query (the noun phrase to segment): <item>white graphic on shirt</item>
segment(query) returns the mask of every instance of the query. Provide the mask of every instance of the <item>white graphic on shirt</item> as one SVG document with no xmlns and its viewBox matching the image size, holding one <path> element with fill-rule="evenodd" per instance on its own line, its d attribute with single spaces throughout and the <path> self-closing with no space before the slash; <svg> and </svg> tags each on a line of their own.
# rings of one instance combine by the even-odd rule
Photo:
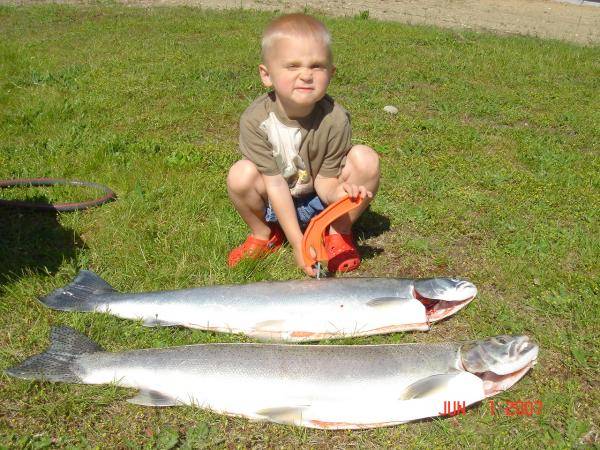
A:
<svg viewBox="0 0 600 450">
<path fill-rule="evenodd" d="M 310 176 L 306 170 L 305 164 L 299 155 L 299 151 L 301 143 L 301 132 L 300 128 L 290 127 L 281 122 L 272 111 L 267 118 L 260 125 L 260 129 L 264 131 L 267 135 L 268 141 L 272 144 L 273 153 L 276 163 L 282 175 L 288 183 L 292 196 L 297 197 L 306 195 L 313 192 L 313 184 Z"/>
</svg>

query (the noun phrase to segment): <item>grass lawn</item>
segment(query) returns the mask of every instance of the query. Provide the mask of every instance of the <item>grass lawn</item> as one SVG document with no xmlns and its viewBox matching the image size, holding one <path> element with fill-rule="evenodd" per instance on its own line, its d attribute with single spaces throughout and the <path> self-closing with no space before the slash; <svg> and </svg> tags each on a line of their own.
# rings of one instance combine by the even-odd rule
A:
<svg viewBox="0 0 600 450">
<path fill-rule="evenodd" d="M 257 75 L 259 35 L 272 14 L 243 11 L 214 12 L 188 8 L 132 8 L 100 4 L 88 6 L 0 6 L 0 179 L 27 177 L 61 177 L 102 182 L 118 192 L 119 200 L 89 211 L 54 215 L 0 209 L 0 446 L 16 448 L 72 447 L 299 447 L 572 447 L 599 444 L 600 236 L 600 49 L 525 37 L 507 37 L 380 22 L 361 18 L 323 18 L 333 33 L 337 72 L 329 92 L 353 114 L 354 142 L 371 145 L 381 154 L 383 171 L 380 195 L 355 230 L 365 260 L 356 275 L 395 277 L 460 276 L 475 282 L 481 294 L 469 307 L 427 332 L 345 340 L 346 344 L 465 340 L 507 333 L 532 335 L 542 347 L 537 366 L 512 389 L 494 398 L 498 401 L 543 401 L 542 414 L 529 417 L 491 414 L 488 401 L 470 408 L 466 415 L 366 431 L 319 431 L 221 416 L 191 407 L 156 409 L 125 403 L 134 391 L 115 387 L 28 382 L 9 378 L 2 370 L 47 347 L 50 325 L 72 325 L 110 351 L 209 342 L 243 342 L 246 338 L 178 328 L 146 329 L 139 324 L 99 314 L 53 312 L 38 303 L 36 298 L 69 281 L 80 268 L 92 268 L 119 290 L 138 291 L 304 277 L 295 267 L 289 247 L 265 260 L 228 270 L 225 263 L 228 250 L 248 233 L 226 197 L 225 178 L 229 166 L 237 159 L 237 122 L 242 111 L 264 90 Z M 4 189 L 2 198 L 33 198 L 43 201 L 64 201 L 96 194 L 75 188 Z M 393 116 L 383 111 L 384 105 L 395 105 L 400 112 Z"/>
</svg>

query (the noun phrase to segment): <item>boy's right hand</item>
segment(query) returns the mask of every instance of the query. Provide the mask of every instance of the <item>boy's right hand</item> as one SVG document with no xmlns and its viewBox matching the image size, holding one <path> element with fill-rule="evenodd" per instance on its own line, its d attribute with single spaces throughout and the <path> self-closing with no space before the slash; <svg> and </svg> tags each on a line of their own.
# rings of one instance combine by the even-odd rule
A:
<svg viewBox="0 0 600 450">
<path fill-rule="evenodd" d="M 309 265 L 309 266 L 305 265 L 304 259 L 302 251 L 302 247 L 301 243 L 297 245 L 292 245 L 294 253 L 295 260 L 297 265 L 309 276 L 314 277 L 317 275 L 316 271 L 313 267 Z"/>
<path fill-rule="evenodd" d="M 303 235 L 297 220 L 296 211 L 290 191 L 287 182 L 281 175 L 275 175 L 271 176 L 263 175 L 263 179 L 268 197 L 271 201 L 271 205 L 279 221 L 279 223 L 293 249 L 296 263 L 306 274 L 312 277 L 316 277 L 316 271 L 311 267 L 305 265 L 302 253 L 302 241 Z"/>
</svg>

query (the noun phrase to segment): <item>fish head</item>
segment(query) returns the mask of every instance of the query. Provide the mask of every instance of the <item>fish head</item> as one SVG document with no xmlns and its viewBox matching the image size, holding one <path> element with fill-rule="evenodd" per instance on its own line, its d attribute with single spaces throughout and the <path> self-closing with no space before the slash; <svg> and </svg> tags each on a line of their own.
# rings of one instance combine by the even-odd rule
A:
<svg viewBox="0 0 600 450">
<path fill-rule="evenodd" d="M 475 297 L 477 293 L 477 289 L 474 284 L 468 281 L 454 278 L 430 278 L 426 279 L 416 280 L 414 284 L 414 289 L 417 296 L 429 300 L 452 301 L 462 301 L 469 300 Z"/>
<path fill-rule="evenodd" d="M 472 301 L 477 294 L 477 289 L 474 284 L 468 281 L 454 278 L 431 278 L 427 279 L 416 280 L 414 284 L 414 295 L 426 308 L 427 319 L 429 323 L 441 320 L 454 314 Z"/>
<path fill-rule="evenodd" d="M 460 349 L 460 362 L 464 370 L 477 375 L 483 379 L 487 396 L 493 395 L 509 388 L 521 378 L 535 364 L 539 349 L 538 345 L 527 336 L 502 335 L 486 339 L 469 342 L 462 345 Z"/>
</svg>

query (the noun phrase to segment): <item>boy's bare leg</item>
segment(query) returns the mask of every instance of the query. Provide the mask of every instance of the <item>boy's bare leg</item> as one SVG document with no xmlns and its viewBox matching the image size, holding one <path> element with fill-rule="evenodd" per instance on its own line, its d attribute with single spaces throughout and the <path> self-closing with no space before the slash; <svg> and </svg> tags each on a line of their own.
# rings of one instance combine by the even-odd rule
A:
<svg viewBox="0 0 600 450">
<path fill-rule="evenodd" d="M 264 215 L 266 206 L 266 189 L 261 175 L 254 163 L 248 160 L 240 160 L 230 168 L 227 180 L 227 184 L 228 194 L 235 208 L 256 238 L 261 239 L 268 240 L 271 234 L 271 230 L 264 219 Z"/>
<path fill-rule="evenodd" d="M 340 175 L 337 179 L 321 179 L 317 176 L 316 185 L 322 186 L 319 193 L 329 204 L 345 195 L 347 190 L 354 192 L 354 196 L 358 195 L 360 188 L 371 193 L 360 206 L 332 224 L 330 233 L 350 233 L 352 225 L 365 210 L 378 190 L 380 177 L 379 157 L 375 151 L 368 146 L 356 145 L 348 153 L 345 166 Z M 269 239 L 271 230 L 264 219 L 267 195 L 263 179 L 255 165 L 250 160 L 240 160 L 231 167 L 227 180 L 228 193 L 236 209 L 244 221 L 250 228 L 253 235 L 260 239 Z"/>
<path fill-rule="evenodd" d="M 330 233 L 350 234 L 352 225 L 367 208 L 369 204 L 373 199 L 379 187 L 380 177 L 379 155 L 371 148 L 364 145 L 354 145 L 347 155 L 346 164 L 338 178 L 339 185 L 348 184 L 355 194 L 354 196 L 358 195 L 359 187 L 363 186 L 367 191 L 372 193 L 372 196 L 367 196 L 360 206 L 334 222 L 330 228 Z"/>
</svg>

